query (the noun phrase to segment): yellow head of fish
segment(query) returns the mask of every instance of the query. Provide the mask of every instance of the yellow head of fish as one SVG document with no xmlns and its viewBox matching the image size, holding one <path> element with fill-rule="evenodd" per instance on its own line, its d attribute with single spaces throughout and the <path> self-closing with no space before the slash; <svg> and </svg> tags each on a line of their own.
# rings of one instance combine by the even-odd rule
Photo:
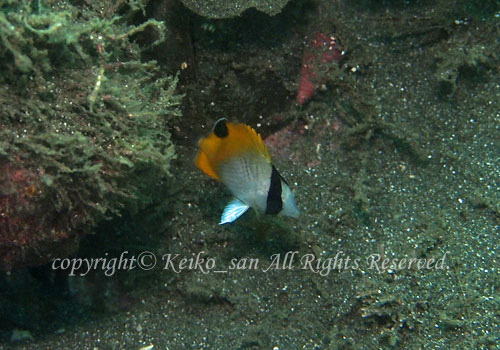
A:
<svg viewBox="0 0 500 350">
<path fill-rule="evenodd" d="M 299 214 L 292 191 L 286 182 L 271 163 L 271 157 L 267 147 L 263 142 L 261 136 L 249 126 L 241 123 L 232 123 L 223 118 L 217 121 L 210 135 L 199 141 L 199 149 L 195 161 L 196 166 L 208 175 L 216 179 L 226 185 L 235 197 L 225 208 L 219 224 L 232 222 L 252 207 L 259 212 L 267 214 L 278 214 L 297 218 Z"/>
</svg>

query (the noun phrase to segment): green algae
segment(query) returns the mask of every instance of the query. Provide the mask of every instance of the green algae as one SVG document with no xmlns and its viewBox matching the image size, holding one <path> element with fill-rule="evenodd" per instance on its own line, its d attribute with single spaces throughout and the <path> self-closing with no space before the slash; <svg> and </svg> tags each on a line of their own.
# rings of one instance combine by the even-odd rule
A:
<svg viewBox="0 0 500 350">
<path fill-rule="evenodd" d="M 0 165 L 11 174 L 3 178 L 2 188 L 14 182 L 17 189 L 2 207 L 10 238 L 29 243 L 15 247 L 25 255 L 5 258 L 1 265 L 7 267 L 30 262 L 29 250 L 37 250 L 41 262 L 51 249 L 44 246 L 48 238 L 77 240 L 102 220 L 122 213 L 124 209 L 134 212 L 155 200 L 155 194 L 147 187 L 152 183 L 165 180 L 169 173 L 170 161 L 176 156 L 166 124 L 174 117 L 180 115 L 179 107 L 182 96 L 176 93 L 178 77 L 163 75 L 157 62 L 144 60 L 141 52 L 165 40 L 166 31 L 163 22 L 150 19 L 138 24 L 126 20 L 136 13 L 144 11 L 144 3 L 137 1 L 112 6 L 106 2 L 94 2 L 90 5 L 74 6 L 70 2 L 30 1 L 2 1 L 0 5 L 0 57 L 2 64 L 0 99 L 2 105 L 0 139 Z M 140 44 L 133 38 L 145 30 L 151 39 Z M 30 178 L 30 183 L 15 183 L 14 174 L 21 174 L 23 179 Z M 12 206 L 13 202 L 24 203 L 22 213 Z M 0 257 L 11 242 L 7 241 L 0 245 Z M 26 222 L 26 226 L 18 226 L 19 219 Z M 29 196 L 23 192 L 28 185 L 30 189 Z"/>
</svg>

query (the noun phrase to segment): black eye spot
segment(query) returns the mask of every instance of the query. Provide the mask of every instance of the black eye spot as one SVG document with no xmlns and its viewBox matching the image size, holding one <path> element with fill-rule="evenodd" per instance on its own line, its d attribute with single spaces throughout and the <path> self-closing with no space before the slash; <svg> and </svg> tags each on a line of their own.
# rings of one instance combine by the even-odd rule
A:
<svg viewBox="0 0 500 350">
<path fill-rule="evenodd" d="M 214 127 L 213 131 L 216 136 L 220 138 L 224 138 L 227 137 L 229 132 L 227 126 L 227 119 L 223 118 L 217 121 Z"/>
</svg>

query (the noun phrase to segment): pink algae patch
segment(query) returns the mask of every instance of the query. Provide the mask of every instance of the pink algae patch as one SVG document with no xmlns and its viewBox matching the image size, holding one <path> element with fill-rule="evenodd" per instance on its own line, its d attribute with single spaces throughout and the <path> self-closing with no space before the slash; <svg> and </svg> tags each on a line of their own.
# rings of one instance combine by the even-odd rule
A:
<svg viewBox="0 0 500 350">
<path fill-rule="evenodd" d="M 328 155 L 338 151 L 338 136 L 344 129 L 341 121 L 337 118 L 323 120 L 315 120 L 308 124 L 300 123 L 291 124 L 279 130 L 265 138 L 264 141 L 268 147 L 270 152 L 274 158 L 286 159 L 299 164 L 308 168 L 315 168 L 321 165 L 323 159 Z"/>
</svg>

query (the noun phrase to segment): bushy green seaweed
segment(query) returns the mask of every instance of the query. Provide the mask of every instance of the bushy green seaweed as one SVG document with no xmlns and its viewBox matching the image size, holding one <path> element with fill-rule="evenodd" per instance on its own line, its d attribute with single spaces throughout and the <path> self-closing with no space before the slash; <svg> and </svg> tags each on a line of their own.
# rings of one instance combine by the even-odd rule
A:
<svg viewBox="0 0 500 350">
<path fill-rule="evenodd" d="M 176 156 L 166 127 L 170 117 L 180 115 L 179 105 L 182 97 L 175 93 L 178 77 L 161 75 L 157 61 L 142 61 L 142 51 L 166 39 L 164 23 L 154 20 L 133 24 L 129 21 L 137 12 L 144 12 L 145 6 L 142 1 L 90 2 L 76 6 L 69 2 L 1 0 L 0 5 L 0 58 L 1 72 L 0 102 L 2 109 L 0 116 L 0 165 L 5 174 L 0 179 L 0 192 L 5 196 L 0 203 L 5 241 L 0 239 L 0 266 L 8 267 L 30 262 L 30 251 L 35 249 L 39 261 L 51 253 L 44 243 L 70 238 L 76 239 L 105 218 L 120 214 L 126 208 L 132 213 L 159 198 L 158 184 L 165 183 L 171 159 Z M 139 44 L 133 40 L 137 33 L 148 32 L 149 42 Z M 11 255 L 17 249 L 19 254 Z"/>
<path fill-rule="evenodd" d="M 109 6 L 104 2 L 93 2 L 93 8 L 80 8 L 73 6 L 68 2 L 32 1 L 25 0 L 21 1 L 3 0 L 0 4 L 0 38 L 2 42 L 0 54 L 3 59 L 7 58 L 10 54 L 17 68 L 24 73 L 32 71 L 48 71 L 55 67 L 46 61 L 55 55 L 67 58 L 66 62 L 71 63 L 75 53 L 81 60 L 89 60 L 89 54 L 93 55 L 99 46 L 103 50 L 105 46 L 114 50 L 121 49 L 130 43 L 128 39 L 133 35 L 150 27 L 156 28 L 157 39 L 150 44 L 155 45 L 165 39 L 165 28 L 163 23 L 152 19 L 136 26 L 126 24 L 124 16 L 113 16 L 109 18 L 99 12 L 99 8 L 108 9 L 102 13 L 118 9 Z M 129 1 L 130 5 L 129 12 L 144 11 L 144 5 L 139 5 L 138 1 Z M 109 53 L 101 51 L 102 58 L 110 59 L 116 52 Z"/>
</svg>

